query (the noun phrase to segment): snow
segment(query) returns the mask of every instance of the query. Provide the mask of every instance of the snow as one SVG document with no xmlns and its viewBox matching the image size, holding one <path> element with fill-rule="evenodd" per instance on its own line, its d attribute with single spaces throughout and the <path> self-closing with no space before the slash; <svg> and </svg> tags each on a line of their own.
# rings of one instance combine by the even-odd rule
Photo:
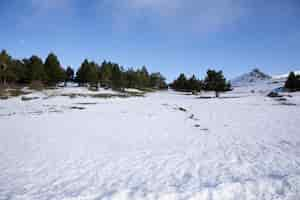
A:
<svg viewBox="0 0 300 200">
<path fill-rule="evenodd" d="M 257 92 L 251 93 L 248 88 L 241 87 L 229 93 L 221 94 L 221 98 L 206 99 L 171 91 L 150 93 L 143 97 L 121 98 L 96 98 L 79 96 L 75 98 L 58 95 L 65 93 L 87 93 L 91 92 L 81 88 L 51 90 L 29 94 L 41 98 L 22 102 L 21 97 L 0 101 L 0 199 L 16 199 L 115 200 L 139 199 L 182 200 L 229 200 L 233 199 L 300 200 L 300 93 L 293 93 L 291 97 L 286 97 L 289 106 L 277 100 L 266 97 L 264 93 Z M 265 92 L 273 86 L 268 85 L 263 88 Z M 71 108 L 75 106 L 85 108 L 81 110 Z M 211 95 L 204 93 L 200 96 Z"/>
<path fill-rule="evenodd" d="M 245 86 L 261 84 L 265 84 L 270 81 L 271 78 L 272 77 L 260 71 L 260 70 L 256 68 L 251 71 L 252 72 L 246 73 L 244 74 L 231 80 L 232 85 L 236 87 L 239 86 L 237 87 Z"/>
<path fill-rule="evenodd" d="M 143 93 L 143 91 L 137 89 L 131 88 L 125 88 L 125 90 L 124 88 L 125 92 L 130 92 L 139 93 Z"/>
<path fill-rule="evenodd" d="M 289 73 L 285 73 L 287 74 L 276 75 L 271 78 L 275 79 L 286 79 L 288 77 Z M 297 75 L 300 75 L 300 70 L 296 71 L 293 72 Z"/>
</svg>

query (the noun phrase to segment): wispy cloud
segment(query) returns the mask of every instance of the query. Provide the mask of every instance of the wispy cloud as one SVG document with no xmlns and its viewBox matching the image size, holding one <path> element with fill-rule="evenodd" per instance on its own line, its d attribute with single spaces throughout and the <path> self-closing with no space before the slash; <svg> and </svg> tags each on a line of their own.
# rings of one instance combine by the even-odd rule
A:
<svg viewBox="0 0 300 200">
<path fill-rule="evenodd" d="M 188 29 L 197 32 L 217 30 L 221 28 L 225 25 L 230 25 L 239 20 L 243 11 L 242 0 L 171 0 L 173 1 L 165 0 L 109 0 L 112 8 L 112 16 L 116 23 L 120 25 L 126 25 L 130 27 L 135 26 L 142 18 L 146 24 L 147 23 L 157 26 L 163 29 L 181 30 Z M 102 3 L 108 1 L 99 1 Z"/>
<path fill-rule="evenodd" d="M 52 25 L 52 26 L 61 21 L 63 21 L 62 17 L 68 15 L 71 11 L 73 7 L 73 4 L 74 0 L 25 0 L 26 4 L 27 12 L 19 16 L 18 26 L 24 28 L 28 28 L 32 29 L 32 27 L 37 27 L 40 25 Z"/>
</svg>

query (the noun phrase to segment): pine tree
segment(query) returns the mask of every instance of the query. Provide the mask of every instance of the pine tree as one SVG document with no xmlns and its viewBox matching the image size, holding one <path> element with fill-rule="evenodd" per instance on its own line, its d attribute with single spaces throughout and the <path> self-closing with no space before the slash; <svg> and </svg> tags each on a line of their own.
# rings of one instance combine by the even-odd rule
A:
<svg viewBox="0 0 300 200">
<path fill-rule="evenodd" d="M 87 82 L 97 87 L 98 89 L 98 65 L 94 62 L 90 62 L 88 65 L 87 72 L 86 76 Z"/>
<path fill-rule="evenodd" d="M 143 88 L 149 87 L 150 80 L 149 73 L 146 67 L 147 66 L 143 66 L 140 71 L 140 83 L 141 83 L 140 87 L 145 87 Z"/>
<path fill-rule="evenodd" d="M 20 83 L 22 84 L 27 83 L 26 70 L 25 66 L 23 62 L 19 60 L 12 60 L 11 65 L 10 63 L 9 71 L 10 69 L 12 76 L 13 74 L 12 78 L 14 78 L 10 81 L 16 81 L 14 82 Z"/>
<path fill-rule="evenodd" d="M 183 91 L 185 91 L 187 88 L 187 79 L 185 75 L 186 74 L 181 73 L 177 79 L 171 84 L 171 87 L 176 90 Z"/>
<path fill-rule="evenodd" d="M 97 64 L 93 62 L 90 62 L 86 59 L 85 59 L 78 70 L 76 74 L 76 80 L 79 84 L 83 84 L 87 83 L 92 84 L 96 84 L 97 86 L 98 80 L 98 71 Z"/>
<path fill-rule="evenodd" d="M 168 87 L 166 82 L 164 81 L 166 80 L 165 77 L 163 77 L 159 72 L 157 73 L 153 73 L 151 74 L 149 80 L 150 78 L 149 82 L 151 83 L 149 83 L 151 88 L 160 89 L 167 89 Z"/>
<path fill-rule="evenodd" d="M 101 64 L 99 72 L 100 74 L 100 81 L 101 85 L 106 86 L 104 87 L 108 87 L 111 86 L 112 72 L 112 64 L 111 62 L 107 62 L 105 61 Z"/>
<path fill-rule="evenodd" d="M 219 93 L 225 91 L 228 87 L 228 83 L 227 83 L 222 71 L 208 70 L 207 73 L 207 75 L 204 81 L 205 89 L 209 91 L 215 91 L 216 95 L 216 97 L 219 97 Z"/>
<path fill-rule="evenodd" d="M 0 83 L 6 85 L 7 81 L 11 78 L 12 78 L 13 74 L 11 72 L 10 67 L 12 59 L 10 55 L 4 50 L 2 50 L 0 54 Z"/>
<path fill-rule="evenodd" d="M 59 61 L 57 57 L 54 53 L 50 53 L 46 59 L 44 66 L 45 66 L 45 71 L 47 75 L 48 81 L 48 83 L 52 85 L 65 80 L 66 76 L 64 69 L 61 66 Z"/>
<path fill-rule="evenodd" d="M 34 81 L 38 81 L 45 82 L 43 81 L 47 80 L 47 75 L 45 71 L 42 59 L 37 56 L 33 55 L 29 60 L 29 62 L 27 68 L 28 68 L 26 72 L 27 72 L 26 76 L 30 82 Z"/>
<path fill-rule="evenodd" d="M 189 91 L 196 92 L 200 92 L 201 90 L 202 85 L 201 81 L 197 79 L 195 75 L 191 75 L 193 76 L 188 80 L 187 84 L 188 84 L 187 88 Z"/>
<path fill-rule="evenodd" d="M 290 73 L 286 82 L 285 83 L 285 88 L 289 89 L 291 91 L 296 91 L 300 90 L 300 80 L 299 76 L 296 76 L 294 72 L 290 72 Z"/>
<path fill-rule="evenodd" d="M 112 87 L 116 89 L 121 89 L 123 86 L 123 81 L 122 72 L 118 64 L 113 64 L 112 67 Z"/>
<path fill-rule="evenodd" d="M 74 79 L 74 71 L 69 65 L 66 70 L 66 81 L 73 81 Z"/>
</svg>

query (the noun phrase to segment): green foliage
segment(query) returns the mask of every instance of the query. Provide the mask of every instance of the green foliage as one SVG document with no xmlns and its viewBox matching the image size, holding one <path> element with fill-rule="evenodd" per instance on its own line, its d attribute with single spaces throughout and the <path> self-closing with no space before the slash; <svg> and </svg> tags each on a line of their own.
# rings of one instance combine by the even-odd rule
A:
<svg viewBox="0 0 300 200">
<path fill-rule="evenodd" d="M 102 85 L 107 87 L 111 85 L 112 73 L 112 63 L 110 62 L 106 63 L 108 62 L 104 61 L 101 66 L 99 70 L 99 74 L 100 82 Z"/>
<path fill-rule="evenodd" d="M 183 91 L 187 90 L 187 79 L 185 75 L 186 74 L 181 73 L 179 76 L 171 85 L 172 88 L 179 91 Z"/>
<path fill-rule="evenodd" d="M 11 72 L 10 65 L 12 61 L 12 59 L 5 50 L 2 50 L 0 54 L 0 79 L 1 83 L 6 84 L 9 80 L 10 79 L 14 78 L 12 73 Z"/>
<path fill-rule="evenodd" d="M 287 81 L 285 83 L 285 88 L 286 88 L 293 92 L 294 91 L 299 91 L 300 89 L 300 77 L 295 75 L 295 73 L 293 72 L 291 72 L 288 77 Z"/>
<path fill-rule="evenodd" d="M 201 81 L 197 79 L 195 75 L 191 75 L 193 76 L 188 80 L 187 85 L 188 85 L 188 89 L 192 91 L 200 92 L 202 88 L 202 83 Z"/>
<path fill-rule="evenodd" d="M 74 71 L 69 65 L 66 70 L 66 81 L 73 81 L 74 79 Z"/>
<path fill-rule="evenodd" d="M 76 74 L 76 80 L 79 84 L 83 84 L 87 83 L 92 84 L 97 84 L 99 79 L 98 78 L 98 71 L 97 64 L 93 62 L 90 62 L 86 59 L 85 59 L 78 70 Z"/>
<path fill-rule="evenodd" d="M 26 74 L 26 70 L 25 66 L 23 62 L 19 60 L 12 60 L 11 65 L 10 63 L 10 68 L 12 75 L 13 79 L 10 81 L 13 81 L 24 84 L 25 82 L 26 84 L 27 79 Z"/>
<path fill-rule="evenodd" d="M 120 89 L 124 87 L 125 87 L 124 82 L 123 72 L 121 68 L 120 68 L 118 64 L 113 64 L 112 67 L 111 76 L 111 80 L 112 88 L 116 89 Z"/>
<path fill-rule="evenodd" d="M 88 83 L 91 87 L 96 86 L 97 89 L 99 81 L 102 86 L 117 89 L 129 88 L 146 89 L 150 88 L 161 89 L 167 88 L 167 85 L 163 76 L 159 73 L 150 74 L 145 65 L 140 69 L 135 70 L 131 68 L 126 71 L 123 67 L 116 63 L 108 62 L 104 61 L 100 66 L 94 62 L 89 62 L 86 58 L 83 62 L 76 73 L 76 77 L 74 79 L 74 70 L 69 66 L 66 71 L 62 68 L 58 58 L 54 53 L 50 53 L 47 57 L 44 64 L 42 59 L 34 55 L 28 59 L 26 58 L 22 60 L 14 60 L 4 49 L 0 54 L 0 84 L 13 83 L 30 84 L 35 88 L 42 88 L 45 84 L 54 85 L 62 81 L 75 81 L 82 85 Z"/>
<path fill-rule="evenodd" d="M 189 79 L 184 75 L 186 74 L 181 73 L 177 79 L 171 84 L 171 87 L 175 90 L 179 91 L 194 92 L 200 92 L 202 88 L 202 82 L 198 79 L 197 79 L 195 75 L 192 75 Z"/>
<path fill-rule="evenodd" d="M 220 92 L 227 91 L 231 90 L 231 86 L 230 82 L 226 82 L 226 79 L 225 79 L 222 71 L 209 70 L 208 69 L 206 78 L 202 81 L 198 79 L 197 79 L 195 75 L 193 75 L 189 78 L 187 78 L 185 74 L 181 73 L 177 79 L 173 81 L 173 82 L 170 86 L 175 90 L 180 91 L 191 92 L 196 93 L 202 91 L 200 90 L 214 91 L 216 92 L 216 96 L 218 96 Z"/>
<path fill-rule="evenodd" d="M 150 75 L 149 84 L 151 88 L 160 89 L 167 89 L 168 87 L 167 83 L 166 85 L 166 81 L 165 77 L 158 72 L 159 73 L 153 73 Z"/>
<path fill-rule="evenodd" d="M 44 68 L 43 61 L 37 56 L 33 55 L 29 60 L 26 67 L 27 68 L 26 72 L 26 76 L 29 81 L 29 82 L 36 81 L 43 81 L 47 80 L 47 75 Z"/>
<path fill-rule="evenodd" d="M 0 54 L 0 63 L 4 64 L 9 65 L 12 59 L 10 55 L 4 50 L 2 50 Z"/>
<path fill-rule="evenodd" d="M 149 74 L 148 70 L 147 70 L 146 66 L 144 66 L 140 69 L 135 70 L 132 68 L 127 69 L 129 70 L 125 70 L 118 64 L 104 61 L 101 65 L 99 69 L 99 76 L 101 85 L 106 87 L 110 87 L 115 89 L 130 88 L 136 88 L 140 89 L 147 88 L 151 88 L 162 89 L 167 87 L 167 85 L 165 81 L 165 78 L 159 73 Z"/>
<path fill-rule="evenodd" d="M 58 83 L 59 82 L 64 81 L 66 78 L 66 74 L 64 70 L 61 66 L 59 61 L 57 57 L 54 53 L 50 53 L 46 59 L 44 66 L 47 77 L 48 82 L 50 85 L 54 85 Z"/>
<path fill-rule="evenodd" d="M 204 81 L 204 84 L 205 90 L 211 91 L 215 91 L 217 97 L 219 96 L 219 92 L 229 91 L 227 90 L 229 90 L 231 86 L 230 83 L 227 83 L 222 71 L 208 70 L 207 73 L 207 75 Z"/>
</svg>

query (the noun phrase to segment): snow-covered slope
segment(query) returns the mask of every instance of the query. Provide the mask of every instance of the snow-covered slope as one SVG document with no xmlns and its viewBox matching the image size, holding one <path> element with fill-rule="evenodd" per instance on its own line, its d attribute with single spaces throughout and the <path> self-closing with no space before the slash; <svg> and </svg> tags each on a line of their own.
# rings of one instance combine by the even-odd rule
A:
<svg viewBox="0 0 300 200">
<path fill-rule="evenodd" d="M 272 76 L 273 79 L 287 79 L 287 78 L 289 74 L 290 73 L 285 73 L 287 74 L 284 74 Z M 300 75 L 300 70 L 299 71 L 295 71 L 293 72 L 297 75 Z"/>
<path fill-rule="evenodd" d="M 268 75 L 262 72 L 258 69 L 255 69 L 250 72 L 242 75 L 236 78 L 231 80 L 232 85 L 236 87 L 243 86 L 253 85 L 256 84 L 268 81 L 271 79 L 271 76 Z"/>
<path fill-rule="evenodd" d="M 82 97 L 71 98 L 64 96 L 56 96 L 26 101 L 16 98 L 0 101 L 0 199 L 61 200 L 133 200 L 137 199 L 186 200 L 235 200 L 239 199 L 252 200 L 300 200 L 300 125 L 300 93 L 294 93 L 292 98 L 287 98 L 288 104 L 257 94 L 232 92 L 222 95 L 220 99 L 201 99 L 197 97 L 173 92 L 160 92 L 148 94 L 145 98 L 135 98 L 123 99 L 119 98 L 105 99 Z"/>
</svg>

